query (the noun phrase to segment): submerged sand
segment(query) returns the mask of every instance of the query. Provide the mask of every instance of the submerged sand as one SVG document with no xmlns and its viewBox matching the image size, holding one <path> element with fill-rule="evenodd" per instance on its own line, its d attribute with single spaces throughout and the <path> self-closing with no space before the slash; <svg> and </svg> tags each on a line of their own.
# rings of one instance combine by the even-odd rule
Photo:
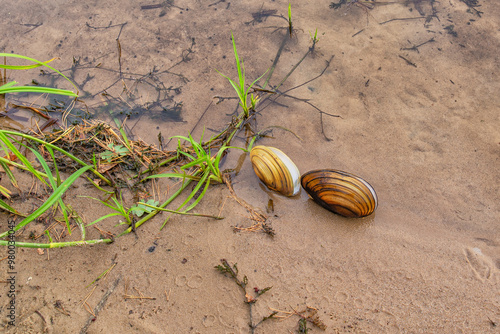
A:
<svg viewBox="0 0 500 334">
<path fill-rule="evenodd" d="M 270 308 L 291 312 L 314 307 L 326 330 L 308 324 L 311 333 L 498 333 L 500 324 L 500 176 L 499 167 L 500 145 L 499 90 L 500 9 L 494 1 L 449 1 L 438 2 L 420 1 L 367 8 L 361 4 L 332 9 L 327 1 L 292 2 L 292 17 L 296 32 L 284 48 L 271 83 L 276 86 L 310 48 L 310 36 L 317 28 L 319 41 L 313 54 L 307 57 L 283 85 L 282 92 L 303 84 L 262 109 L 253 128 L 258 131 L 274 125 L 292 130 L 297 136 L 274 127 L 272 138 L 263 138 L 258 144 L 277 146 L 290 156 L 302 173 L 316 168 L 334 168 L 360 175 L 375 187 L 380 201 L 376 213 L 363 219 L 349 219 L 330 213 L 310 200 L 304 191 L 290 199 L 267 190 L 254 175 L 247 155 L 233 149 L 223 166 L 231 169 L 243 160 L 241 171 L 232 177 L 235 194 L 256 209 L 268 215 L 275 237 L 259 232 L 234 232 L 233 226 L 248 227 L 255 223 L 224 186 L 213 186 L 196 211 L 225 216 L 225 220 L 173 217 L 161 232 L 162 217 L 158 217 L 110 245 L 52 250 L 41 255 L 34 249 L 17 250 L 17 327 L 7 327 L 7 289 L 0 291 L 2 327 L 8 333 L 151 333 L 249 333 L 249 316 L 245 298 L 236 284 L 213 268 L 223 259 L 238 265 L 240 276 L 248 277 L 248 291 L 273 286 L 253 306 L 254 323 L 271 313 Z M 286 33 L 287 1 L 166 1 L 163 8 L 146 9 L 155 2 L 52 1 L 42 4 L 35 1 L 21 0 L 2 11 L 2 52 L 13 52 L 39 59 L 61 58 L 55 66 L 60 69 L 70 69 L 74 57 L 87 64 L 71 75 L 80 84 L 92 75 L 82 90 L 94 94 L 104 90 L 116 97 L 124 90 L 118 76 L 117 36 L 121 47 L 121 67 L 127 79 L 155 70 L 167 71 L 159 76 L 165 86 L 180 87 L 171 103 L 182 102 L 181 119 L 160 121 L 146 116 L 127 122 L 136 137 L 156 145 L 159 131 L 165 137 L 188 134 L 200 119 L 193 135 L 199 139 L 203 131 L 221 130 L 230 120 L 237 103 L 229 99 L 215 105 L 214 96 L 235 96 L 228 82 L 214 70 L 236 77 L 230 35 L 232 29 L 249 78 L 256 78 L 271 66 Z M 67 197 L 89 223 L 110 211 L 94 201 L 77 197 L 90 191 L 83 180 Z M 270 319 L 257 328 L 254 333 L 298 333 L 300 316 L 294 315 L 281 321 Z M 134 104 L 156 100 L 154 88 L 138 84 Z M 102 308 L 94 320 L 85 307 L 85 301 L 93 309 L 103 300 Z M 103 230 L 112 230 L 117 218 L 98 224 Z M 272 17 L 251 16 L 263 10 L 276 10 Z M 88 285 L 116 262 L 106 278 Z M 94 109 L 102 103 L 98 97 L 87 103 Z M 6 228 L 7 215 L 0 216 L 1 231 Z M 155 194 L 164 200 L 168 189 L 162 188 Z M 275 212 L 266 213 L 271 198 Z M 7 276 L 6 263 L 1 261 L 1 271 Z M 244 147 L 244 141 L 238 138 L 233 144 Z M 125 299 L 141 295 L 152 299 Z"/>
</svg>

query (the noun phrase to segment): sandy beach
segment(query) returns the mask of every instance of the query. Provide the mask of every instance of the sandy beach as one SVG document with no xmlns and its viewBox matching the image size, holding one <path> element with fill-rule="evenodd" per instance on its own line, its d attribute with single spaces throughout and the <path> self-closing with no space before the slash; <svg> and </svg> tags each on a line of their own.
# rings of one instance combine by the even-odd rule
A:
<svg viewBox="0 0 500 334">
<path fill-rule="evenodd" d="M 299 323 L 307 317 L 307 333 L 500 333 L 500 7 L 492 0 L 415 1 L 388 3 L 359 2 L 339 5 L 326 1 L 291 1 L 294 34 L 288 38 L 288 1 L 169 0 L 162 1 L 38 1 L 19 0 L 2 11 L 0 52 L 21 54 L 41 60 L 59 57 L 53 64 L 79 85 L 81 97 L 94 117 L 111 123 L 103 108 L 103 91 L 115 98 L 111 108 L 133 114 L 127 122 L 132 137 L 157 146 L 159 131 L 164 138 L 191 133 L 196 138 L 212 136 L 229 124 L 237 106 L 234 89 L 217 71 L 236 78 L 236 69 L 231 40 L 232 31 L 249 80 L 253 81 L 272 66 L 280 46 L 284 45 L 270 84 L 275 87 L 307 53 L 306 57 L 280 87 L 281 97 L 261 104 L 252 126 L 255 131 L 271 130 L 257 144 L 280 148 L 295 162 L 301 173 L 320 168 L 339 169 L 363 177 L 375 188 L 379 201 L 376 212 L 360 220 L 332 214 L 311 200 L 303 189 L 296 197 L 285 197 L 266 188 L 255 175 L 247 153 L 232 148 L 223 163 L 223 169 L 240 169 L 230 174 L 235 195 L 265 217 L 275 236 L 268 235 L 224 185 L 212 185 L 195 212 L 224 216 L 223 221 L 202 217 L 173 216 L 161 231 L 166 214 L 162 214 L 111 244 L 46 250 L 17 248 L 16 327 L 8 326 L 8 291 L 0 286 L 0 331 L 11 333 L 305 333 Z M 110 212 L 107 207 L 85 196 L 100 196 L 83 178 L 64 197 L 88 223 Z M 35 70 L 10 74 L 16 81 L 28 83 L 33 79 L 71 90 L 64 80 L 52 81 Z M 237 266 L 239 279 L 247 278 L 247 297 L 231 277 L 214 269 L 223 259 Z M 141 108 L 159 98 L 150 72 L 168 93 L 158 110 L 170 113 L 140 113 Z M 33 114 L 19 110 L 16 115 L 28 121 L 0 119 L 0 126 L 23 130 L 34 125 Z M 122 230 L 116 217 L 98 222 L 99 229 L 117 234 Z M 168 198 L 169 183 L 161 180 L 151 192 L 160 201 Z M 41 234 L 47 226 L 34 223 L 19 238 L 27 241 L 31 230 Z M 7 215 L 0 211 L 0 230 L 7 230 Z M 249 313 L 248 301 L 268 286 L 272 288 L 256 298 Z M 231 144 L 245 147 L 243 132 Z M 99 238 L 99 230 L 88 227 L 88 237 Z M 318 41 L 313 51 L 308 53 L 316 28 Z M 2 277 L 8 275 L 6 261 L 0 261 Z M 253 329 L 249 328 L 273 313 L 279 312 Z M 6 96 L 7 102 L 17 101 L 20 96 Z M 105 278 L 93 282 L 111 267 Z M 165 146 L 175 150 L 175 140 Z M 125 190 L 124 201 L 133 199 Z M 29 183 L 19 188 L 27 193 Z"/>
</svg>

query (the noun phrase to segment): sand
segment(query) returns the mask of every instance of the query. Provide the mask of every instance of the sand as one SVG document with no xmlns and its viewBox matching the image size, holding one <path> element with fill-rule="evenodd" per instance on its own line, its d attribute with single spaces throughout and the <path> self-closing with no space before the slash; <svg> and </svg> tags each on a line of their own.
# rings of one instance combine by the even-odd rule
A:
<svg viewBox="0 0 500 334">
<path fill-rule="evenodd" d="M 196 211 L 225 216 L 224 220 L 175 216 L 161 232 L 162 215 L 109 245 L 51 250 L 41 255 L 34 249 L 17 250 L 16 327 L 7 326 L 7 283 L 0 293 L 2 331 L 11 333 L 250 333 L 247 300 L 235 282 L 213 268 L 223 259 L 238 266 L 240 277 L 248 276 L 248 295 L 255 296 L 255 288 L 273 287 L 252 304 L 254 324 L 272 312 L 270 308 L 291 312 L 314 307 L 326 331 L 308 323 L 309 333 L 499 333 L 500 323 L 500 176 L 499 169 L 500 141 L 499 94 L 500 9 L 493 0 L 478 1 L 479 7 L 469 8 L 474 2 L 457 0 L 379 5 L 370 10 L 361 4 L 332 9 L 329 1 L 292 2 L 293 37 L 284 48 L 271 84 L 276 85 L 311 47 L 311 36 L 317 28 L 319 43 L 282 86 L 282 92 L 300 85 L 261 110 L 254 128 L 259 131 L 273 125 L 287 128 L 297 135 L 274 127 L 271 138 L 263 138 L 258 144 L 276 146 L 290 156 L 302 173 L 317 168 L 336 168 L 364 177 L 376 190 L 380 201 L 375 213 L 363 219 L 347 219 L 327 211 L 309 199 L 305 191 L 290 199 L 266 189 L 253 173 L 247 154 L 233 149 L 222 167 L 230 169 L 242 162 L 241 170 L 232 177 L 235 194 L 254 208 L 268 215 L 275 237 L 259 232 L 234 232 L 233 226 L 248 227 L 254 224 L 247 211 L 234 200 L 225 186 L 213 186 Z M 80 85 L 91 75 L 82 90 L 92 95 L 105 90 L 115 98 L 123 92 L 123 84 L 117 82 L 119 70 L 117 36 L 121 47 L 121 67 L 126 79 L 157 70 L 164 85 L 179 88 L 170 104 L 183 102 L 180 116 L 158 120 L 145 115 L 127 122 L 135 137 L 156 145 L 159 131 L 165 138 L 192 133 L 196 137 L 224 128 L 236 107 L 235 99 L 216 103 L 214 96 L 235 96 L 228 82 L 215 71 L 236 77 L 230 34 L 232 30 L 249 79 L 257 78 L 270 67 L 287 31 L 287 1 L 167 1 L 162 8 L 140 9 L 156 2 L 96 1 L 19 1 L 5 5 L 0 15 L 2 19 L 0 50 L 44 60 L 60 56 L 54 67 L 67 70 L 76 58 L 82 64 L 72 76 Z M 89 223 L 110 211 L 92 200 L 78 196 L 93 193 L 83 181 L 67 197 Z M 299 333 L 299 315 L 266 321 L 256 328 L 254 333 Z M 137 95 L 127 102 L 139 105 L 156 100 L 155 90 L 147 85 L 124 81 Z M 44 80 L 36 71 L 10 75 L 18 81 Z M 118 231 L 116 218 L 98 224 L 102 229 Z M 95 113 L 102 102 L 98 96 L 86 102 Z M 261 10 L 276 10 L 274 17 L 251 16 Z M 116 264 L 105 278 L 88 286 L 112 264 Z M 6 229 L 7 215 L 0 216 L 1 231 Z M 85 301 L 92 310 L 99 306 L 96 318 L 86 310 Z M 1 262 L 2 277 L 8 274 L 5 260 Z M 158 194 L 164 200 L 168 189 L 162 188 Z M 60 88 L 71 88 L 67 83 L 56 81 Z M 272 199 L 274 212 L 265 213 Z M 98 231 L 89 229 L 90 236 L 99 237 Z M 244 140 L 238 139 L 233 144 L 244 147 Z"/>
</svg>

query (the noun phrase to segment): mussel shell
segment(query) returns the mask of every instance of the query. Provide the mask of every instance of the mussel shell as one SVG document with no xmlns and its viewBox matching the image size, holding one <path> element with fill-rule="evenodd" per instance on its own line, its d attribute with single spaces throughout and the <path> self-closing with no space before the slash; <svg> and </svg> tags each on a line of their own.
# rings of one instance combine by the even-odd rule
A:
<svg viewBox="0 0 500 334">
<path fill-rule="evenodd" d="M 301 185 L 310 196 L 318 203 L 327 209 L 343 216 L 350 217 L 363 217 L 371 214 L 376 208 L 378 204 L 378 200 L 375 191 L 371 185 L 360 177 L 353 175 L 349 173 L 337 170 L 323 169 L 325 170 L 315 170 L 305 173 L 301 178 Z"/>
<path fill-rule="evenodd" d="M 277 148 L 265 146 L 254 146 L 250 153 L 250 158 L 254 171 L 261 181 L 270 189 L 278 192 L 286 196 L 295 196 L 300 190 L 300 173 L 297 167 L 287 155 Z"/>
</svg>

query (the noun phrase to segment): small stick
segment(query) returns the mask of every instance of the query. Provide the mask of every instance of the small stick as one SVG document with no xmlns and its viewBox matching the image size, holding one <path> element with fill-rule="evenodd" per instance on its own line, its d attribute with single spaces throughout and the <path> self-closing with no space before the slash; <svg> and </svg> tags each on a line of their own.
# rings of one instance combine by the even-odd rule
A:
<svg viewBox="0 0 500 334">
<path fill-rule="evenodd" d="M 425 17 L 411 17 L 407 18 L 395 18 L 379 23 L 381 25 L 386 24 L 393 21 L 399 21 L 412 20 L 425 19 Z"/>
<path fill-rule="evenodd" d="M 47 119 L 51 119 L 51 117 L 43 113 L 36 108 L 30 106 L 26 106 L 13 104 L 11 102 L 11 107 L 16 108 L 23 109 L 27 109 L 32 111 L 44 118 Z"/>
<path fill-rule="evenodd" d="M 413 45 L 412 47 L 408 48 L 401 48 L 400 50 L 416 51 L 418 54 L 419 52 L 418 48 L 428 43 L 435 42 L 435 40 L 433 36 L 432 38 L 424 42 L 417 45 Z M 410 41 L 407 42 L 411 43 Z"/>
<path fill-rule="evenodd" d="M 400 58 L 406 61 L 407 64 L 416 68 L 417 66 L 417 65 L 404 57 L 400 55 L 399 56 Z"/>
<path fill-rule="evenodd" d="M 118 285 L 122 277 L 118 277 L 113 283 L 112 285 L 106 292 L 103 296 L 100 301 L 95 308 L 93 313 L 94 313 L 92 317 L 89 317 L 86 323 L 82 328 L 80 332 L 80 334 L 86 334 L 88 330 L 89 327 L 95 319 L 100 311 L 101 311 L 110 295 L 111 295 Z"/>
<path fill-rule="evenodd" d="M 166 297 L 166 301 L 168 302 L 170 297 L 171 292 L 171 288 L 169 288 L 169 290 L 168 295 L 165 289 L 164 292 Z"/>
<path fill-rule="evenodd" d="M 93 293 L 95 290 L 97 286 L 94 286 L 94 287 L 90 293 L 88 293 L 84 300 L 83 302 L 82 300 L 82 306 L 85 303 L 87 303 L 87 301 Z"/>
<path fill-rule="evenodd" d="M 127 289 L 125 289 L 124 298 L 125 300 L 130 299 L 137 299 L 144 300 L 142 299 L 152 300 L 156 300 L 156 298 L 154 297 L 147 297 L 142 294 L 138 289 L 134 287 L 134 291 L 135 289 L 139 295 L 139 296 L 130 295 L 127 293 Z"/>
<path fill-rule="evenodd" d="M 43 315 L 37 310 L 35 310 L 35 313 L 39 315 L 42 319 L 45 324 L 47 324 L 47 322 Z"/>
</svg>

